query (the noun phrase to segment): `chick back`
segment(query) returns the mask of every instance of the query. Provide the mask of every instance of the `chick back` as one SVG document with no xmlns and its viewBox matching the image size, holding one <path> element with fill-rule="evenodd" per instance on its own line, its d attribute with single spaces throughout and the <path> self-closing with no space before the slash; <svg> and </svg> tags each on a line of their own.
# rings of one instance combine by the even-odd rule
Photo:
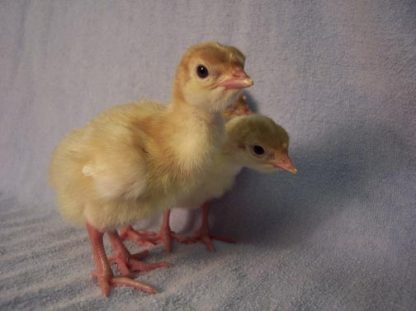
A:
<svg viewBox="0 0 416 311">
<path fill-rule="evenodd" d="M 52 156 L 49 173 L 50 184 L 56 192 L 59 209 L 63 217 L 76 224 L 82 224 L 87 220 L 98 228 L 104 228 L 129 223 L 131 218 L 141 218 L 153 213 L 162 202 L 151 202 L 147 182 L 149 174 L 146 151 L 147 145 L 151 144 L 151 138 L 140 130 L 140 123 L 164 110 L 164 106 L 151 103 L 134 103 L 125 105 L 116 106 L 105 111 L 83 128 L 74 130 L 59 143 Z"/>
</svg>

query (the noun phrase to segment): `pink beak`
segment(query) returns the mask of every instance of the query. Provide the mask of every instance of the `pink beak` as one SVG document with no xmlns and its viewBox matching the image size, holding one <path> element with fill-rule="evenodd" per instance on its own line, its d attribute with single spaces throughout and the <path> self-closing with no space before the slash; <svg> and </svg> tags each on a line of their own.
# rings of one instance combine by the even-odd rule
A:
<svg viewBox="0 0 416 311">
<path fill-rule="evenodd" d="M 225 80 L 219 83 L 218 86 L 222 86 L 226 89 L 240 89 L 252 86 L 254 84 L 252 79 L 248 76 L 242 68 L 238 67 L 233 70 L 231 76 Z"/>
<path fill-rule="evenodd" d="M 272 162 L 271 164 L 277 168 L 288 171 L 289 172 L 293 174 L 297 174 L 297 170 L 293 163 L 287 154 L 283 154 L 281 155 L 280 155 L 278 160 Z"/>
</svg>

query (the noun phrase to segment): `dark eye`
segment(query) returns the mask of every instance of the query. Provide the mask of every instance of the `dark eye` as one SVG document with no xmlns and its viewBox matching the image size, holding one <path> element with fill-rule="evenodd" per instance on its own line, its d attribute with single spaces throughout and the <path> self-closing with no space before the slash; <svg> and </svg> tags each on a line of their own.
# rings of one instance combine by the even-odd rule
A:
<svg viewBox="0 0 416 311">
<path fill-rule="evenodd" d="M 206 78 L 209 74 L 208 69 L 203 65 L 198 65 L 196 70 L 198 77 L 202 79 Z"/>
<path fill-rule="evenodd" d="M 252 148 L 254 153 L 257 155 L 263 155 L 265 151 L 263 147 L 258 145 L 254 145 Z"/>
</svg>

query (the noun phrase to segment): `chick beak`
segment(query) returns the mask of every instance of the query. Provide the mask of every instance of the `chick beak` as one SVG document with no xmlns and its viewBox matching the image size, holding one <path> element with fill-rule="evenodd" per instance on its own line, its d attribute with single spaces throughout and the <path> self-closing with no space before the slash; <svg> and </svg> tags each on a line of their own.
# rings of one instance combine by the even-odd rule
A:
<svg viewBox="0 0 416 311">
<path fill-rule="evenodd" d="M 297 170 L 293 163 L 287 154 L 281 154 L 278 158 L 278 159 L 271 162 L 271 164 L 275 167 L 280 169 L 285 170 L 293 174 L 297 174 Z"/>
<path fill-rule="evenodd" d="M 254 84 L 252 79 L 248 76 L 242 68 L 238 67 L 233 70 L 230 76 L 226 77 L 226 79 L 222 81 L 217 85 L 223 87 L 226 89 L 240 89 L 249 87 L 253 85 Z"/>
</svg>

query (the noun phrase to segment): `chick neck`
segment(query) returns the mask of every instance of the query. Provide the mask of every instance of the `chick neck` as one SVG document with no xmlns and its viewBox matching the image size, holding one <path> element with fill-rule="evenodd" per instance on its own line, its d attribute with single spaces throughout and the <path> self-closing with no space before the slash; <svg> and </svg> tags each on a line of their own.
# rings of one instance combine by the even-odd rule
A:
<svg viewBox="0 0 416 311">
<path fill-rule="evenodd" d="M 171 140 L 171 148 L 178 164 L 184 172 L 193 172 L 196 170 L 199 172 L 204 169 L 208 169 L 215 153 L 219 151 L 224 141 L 225 134 L 224 123 L 222 116 L 220 112 L 211 112 L 191 105 L 182 100 L 175 100 L 169 106 L 168 111 L 169 117 L 168 119 L 175 131 L 168 133 Z"/>
<path fill-rule="evenodd" d="M 224 124 L 221 112 L 210 111 L 202 108 L 194 106 L 190 104 L 183 100 L 177 100 L 170 103 L 168 111 L 174 115 L 178 115 L 182 117 L 182 122 L 185 121 L 185 116 L 199 121 L 205 123 L 209 125 L 219 125 L 224 127 Z"/>
<path fill-rule="evenodd" d="M 244 167 L 246 163 L 245 163 L 240 156 L 241 152 L 241 149 L 227 136 L 221 150 L 221 157 L 224 162 L 226 162 L 230 169 L 235 171 L 238 172 Z"/>
</svg>

